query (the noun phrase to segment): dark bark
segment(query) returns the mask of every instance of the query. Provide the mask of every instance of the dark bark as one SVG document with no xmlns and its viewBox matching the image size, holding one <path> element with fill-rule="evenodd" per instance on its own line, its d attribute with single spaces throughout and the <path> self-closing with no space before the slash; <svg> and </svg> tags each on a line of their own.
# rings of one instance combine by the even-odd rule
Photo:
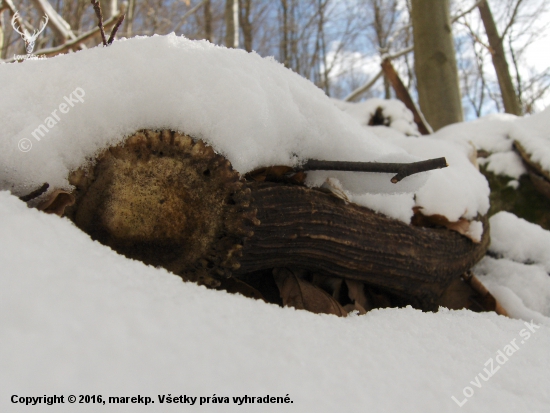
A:
<svg viewBox="0 0 550 413">
<path fill-rule="evenodd" d="M 204 4 L 204 19 L 205 23 L 204 32 L 205 30 L 204 38 L 210 42 L 212 42 L 212 23 L 211 4 L 211 0 L 206 0 Z"/>
<path fill-rule="evenodd" d="M 293 169 L 299 172 L 304 171 L 325 170 L 363 172 L 386 173 L 397 173 L 391 180 L 392 183 L 396 183 L 409 176 L 418 173 L 441 168 L 447 167 L 446 159 L 443 157 L 428 160 L 410 163 L 389 163 L 367 162 L 324 161 L 316 160 L 308 160 L 303 166 Z"/>
<path fill-rule="evenodd" d="M 241 9 L 240 23 L 243 33 L 244 45 L 244 49 L 249 52 L 253 51 L 252 50 L 252 39 L 253 41 L 252 32 L 252 23 L 250 20 L 250 13 L 252 5 L 251 4 L 251 0 L 240 0 L 241 4 L 240 11 Z"/>
<path fill-rule="evenodd" d="M 484 256 L 489 242 L 488 220 L 484 219 L 484 234 L 481 242 L 476 244 L 455 232 L 440 228 L 419 228 L 386 217 L 354 204 L 348 204 L 337 198 L 321 191 L 304 187 L 269 183 L 249 183 L 260 225 L 253 228 L 254 235 L 245 241 L 239 268 L 233 275 L 238 276 L 268 268 L 289 267 L 302 268 L 328 275 L 361 281 L 409 300 L 417 307 L 428 310 L 436 308 L 437 301 L 451 282 L 469 269 Z"/>
</svg>

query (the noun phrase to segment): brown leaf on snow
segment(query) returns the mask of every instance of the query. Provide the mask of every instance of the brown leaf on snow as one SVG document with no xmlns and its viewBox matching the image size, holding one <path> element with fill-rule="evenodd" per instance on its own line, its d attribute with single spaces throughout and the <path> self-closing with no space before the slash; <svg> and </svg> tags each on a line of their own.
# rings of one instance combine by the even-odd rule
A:
<svg viewBox="0 0 550 413">
<path fill-rule="evenodd" d="M 483 285 L 476 276 L 469 272 L 460 277 L 456 277 L 438 300 L 437 305 L 455 310 L 462 309 L 468 309 L 475 312 L 488 311 L 494 311 L 498 314 L 506 316 L 508 315 L 506 311 L 489 291 Z"/>
<path fill-rule="evenodd" d="M 441 226 L 457 232 L 469 238 L 475 243 L 479 243 L 481 241 L 473 237 L 472 235 L 470 226 L 472 222 L 464 218 L 460 218 L 458 221 L 452 222 L 450 221 L 444 216 L 436 214 L 427 216 L 422 214 L 420 207 L 413 207 L 414 215 L 411 221 L 412 225 L 423 227 Z"/>
<path fill-rule="evenodd" d="M 304 280 L 298 278 L 293 271 L 287 268 L 277 268 L 272 271 L 279 290 L 284 306 L 293 307 L 297 309 L 302 309 L 317 313 L 333 314 L 339 316 L 347 316 L 347 313 L 341 305 L 332 297 L 328 293 Z"/>
</svg>

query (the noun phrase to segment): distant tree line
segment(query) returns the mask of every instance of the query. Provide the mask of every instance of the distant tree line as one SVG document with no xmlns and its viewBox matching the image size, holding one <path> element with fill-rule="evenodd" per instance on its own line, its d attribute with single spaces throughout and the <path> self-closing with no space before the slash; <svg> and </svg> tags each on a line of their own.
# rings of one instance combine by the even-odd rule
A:
<svg viewBox="0 0 550 413">
<path fill-rule="evenodd" d="M 125 20 L 118 32 L 118 37 L 174 33 L 193 39 L 205 39 L 215 44 L 241 48 L 265 56 L 273 56 L 285 66 L 313 82 L 329 96 L 353 101 L 371 97 L 391 98 L 396 96 L 387 76 L 379 67 L 383 59 L 391 61 L 404 85 L 434 128 L 463 119 L 463 111 L 468 119 L 499 111 L 520 115 L 541 110 L 550 86 L 550 69 L 536 71 L 525 58 L 526 50 L 545 29 L 543 16 L 548 16 L 550 6 L 545 0 L 224 0 L 100 0 L 105 23 L 113 26 L 118 15 L 125 13 Z M 8 62 L 16 54 L 24 54 L 24 43 L 10 25 L 14 12 L 19 11 L 18 24 L 32 32 L 44 14 L 49 15 L 49 25 L 36 42 L 35 52 L 51 56 L 100 44 L 96 17 L 88 0 L 0 0 L 0 58 Z"/>
</svg>

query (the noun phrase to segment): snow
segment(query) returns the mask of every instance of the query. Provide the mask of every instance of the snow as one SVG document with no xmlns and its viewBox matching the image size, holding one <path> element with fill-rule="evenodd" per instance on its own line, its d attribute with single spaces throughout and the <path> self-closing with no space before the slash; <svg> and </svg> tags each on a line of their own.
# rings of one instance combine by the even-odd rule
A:
<svg viewBox="0 0 550 413">
<path fill-rule="evenodd" d="M 489 313 L 477 314 L 466 310 L 425 313 L 411 308 L 376 310 L 365 315 L 340 318 L 284 308 L 186 283 L 165 271 L 127 259 L 94 241 L 68 221 L 30 208 L 6 191 L 0 191 L 0 349 L 0 411 L 66 412 L 83 411 L 123 412 L 138 411 L 158 412 L 175 411 L 192 407 L 160 404 L 157 395 L 228 396 L 231 404 L 196 404 L 193 408 L 211 412 L 241 411 L 284 412 L 309 412 L 360 411 L 428 413 L 460 409 L 451 396 L 464 403 L 460 411 L 473 412 L 545 411 L 549 403 L 550 324 L 534 327 L 529 340 L 521 343 L 522 335 L 530 331 L 524 322 Z M 147 406 L 109 404 L 99 407 L 92 404 L 67 404 L 68 394 L 114 396 L 149 396 L 156 402 Z M 494 358 L 514 340 L 520 347 L 487 382 L 479 379 L 490 358 Z M 238 406 L 231 397 L 252 396 L 289 396 L 293 403 L 284 405 Z M 9 402 L 12 395 L 37 396 L 64 395 L 66 404 L 26 406 Z M 473 396 L 464 397 L 465 387 L 473 388 Z"/>
<path fill-rule="evenodd" d="M 517 179 L 519 179 L 523 174 L 528 173 L 520 158 L 517 154 L 511 151 L 506 152 L 500 152 L 492 154 L 486 158 L 478 158 L 479 165 L 483 165 L 487 164 L 487 170 L 497 175 L 503 175 Z"/>
<path fill-rule="evenodd" d="M 204 140 L 229 159 L 237 171 L 245 173 L 259 167 L 273 165 L 295 165 L 308 159 L 352 161 L 410 162 L 447 155 L 450 167 L 411 176 L 396 184 L 390 183 L 391 174 L 339 173 L 318 171 L 309 174 L 306 184 L 319 187 L 329 178 L 336 178 L 357 200 L 367 206 L 376 205 L 378 212 L 410 222 L 410 198 L 427 213 L 443 215 L 452 221 L 463 217 L 470 219 L 487 211 L 489 190 L 484 178 L 468 164 L 464 151 L 458 151 L 456 145 L 417 140 L 402 144 L 378 137 L 371 128 L 365 128 L 341 111 L 320 89 L 270 58 L 264 59 L 254 53 L 214 46 L 205 41 L 192 41 L 172 34 L 119 41 L 106 48 L 101 47 L 49 59 L 0 65 L 2 84 L 0 105 L 2 137 L 0 141 L 0 187 L 18 195 L 26 194 L 48 182 L 51 188 L 70 189 L 67 178 L 69 172 L 85 164 L 104 148 L 119 143 L 124 137 L 142 128 L 170 128 Z M 382 105 L 395 133 L 418 134 L 410 113 L 401 103 L 377 101 L 361 105 L 362 109 Z M 35 131 L 38 127 L 44 132 L 43 138 Z"/>
<path fill-rule="evenodd" d="M 535 224 L 530 223 L 507 212 L 499 212 L 490 218 L 491 236 L 491 244 L 488 252 L 494 257 L 486 256 L 472 270 L 512 317 L 523 318 L 531 318 L 539 322 L 550 322 L 550 232 Z"/>
<path fill-rule="evenodd" d="M 523 174 L 527 172 L 523 166 L 520 157 L 514 152 L 512 147 L 514 140 L 519 142 L 531 156 L 533 161 L 540 163 L 546 171 L 550 171 L 550 107 L 539 113 L 529 116 L 522 117 L 506 114 L 494 114 L 469 122 L 450 125 L 436 132 L 433 137 L 439 139 L 449 140 L 466 144 L 470 142 L 479 150 L 484 150 L 493 154 L 481 162 L 487 165 L 487 169 L 497 174 L 517 179 Z"/>
<path fill-rule="evenodd" d="M 499 256 L 508 258 L 521 263 L 540 265 L 546 272 L 550 273 L 550 231 L 545 230 L 538 225 L 529 222 L 510 213 L 502 211 L 494 215 L 490 220 L 492 240 L 490 248 L 491 252 Z"/>
<path fill-rule="evenodd" d="M 364 101 L 355 103 L 342 101 L 334 99 L 333 101 L 337 107 L 349 114 L 361 124 L 367 126 L 378 108 L 382 108 L 382 115 L 387 122 L 389 127 L 409 136 L 418 136 L 420 135 L 412 113 L 401 101 L 391 99 L 389 100 L 376 98 L 372 98 Z"/>
<path fill-rule="evenodd" d="M 375 310 L 365 315 L 343 318 L 280 307 L 186 283 L 168 271 L 128 259 L 89 238 L 70 221 L 29 208 L 8 191 L 0 191 L 0 412 L 53 411 L 155 412 L 182 411 L 180 404 L 160 404 L 158 395 L 205 397 L 227 396 L 231 404 L 193 406 L 204 411 L 320 412 L 361 411 L 424 413 L 450 411 L 479 412 L 545 411 L 550 403 L 550 353 L 549 232 L 504 212 L 491 218 L 493 257 L 485 257 L 473 270 L 515 320 L 491 313 L 476 314 L 467 310 L 424 313 L 411 308 Z M 0 65 L 1 90 L 0 187 L 20 196 L 48 182 L 54 187 L 67 188 L 67 173 L 139 128 L 172 128 L 207 141 L 242 173 L 260 166 L 297 163 L 308 158 L 360 161 L 410 161 L 446 156 L 449 168 L 420 174 L 393 186 L 388 175 L 317 172 L 309 174 L 309 185 L 330 184 L 333 191 L 407 223 L 414 205 L 427 214 L 441 214 L 452 220 L 470 217 L 472 235 L 481 235 L 476 216 L 488 212 L 488 184 L 470 160 L 473 146 L 501 153 L 510 152 L 512 139 L 545 139 L 547 121 L 542 116 L 520 119 L 504 115 L 443 129 L 431 137 L 406 137 L 410 116 L 389 102 L 393 128 L 361 126 L 316 88 L 271 59 L 170 35 L 134 39 L 46 60 Z M 9 402 L 12 396 L 36 396 L 67 395 L 148 396 L 156 402 L 143 408 L 133 404 L 26 406 Z M 245 396 L 288 396 L 293 402 L 285 405 L 239 406 L 231 398 Z M 488 381 L 480 377 L 487 376 L 488 360 L 497 359 L 498 351 L 506 351 L 509 358 Z M 30 133 L 41 124 L 51 130 L 38 142 Z M 34 146 L 25 154 L 17 148 L 23 138 Z M 521 351 L 507 353 L 516 340 Z M 495 157 L 494 168 L 507 162 Z"/>
</svg>

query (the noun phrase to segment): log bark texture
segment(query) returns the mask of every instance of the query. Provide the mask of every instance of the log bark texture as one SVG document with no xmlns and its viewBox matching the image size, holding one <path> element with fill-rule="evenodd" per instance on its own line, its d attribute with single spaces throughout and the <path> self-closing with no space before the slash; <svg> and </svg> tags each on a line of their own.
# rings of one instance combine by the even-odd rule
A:
<svg viewBox="0 0 550 413">
<path fill-rule="evenodd" d="M 233 275 L 238 276 L 263 269 L 289 266 L 306 269 L 328 275 L 361 281 L 386 290 L 398 296 L 410 299 L 416 307 L 428 310 L 436 308 L 436 302 L 451 282 L 469 269 L 484 256 L 489 243 L 489 229 L 487 220 L 483 219 L 484 233 L 481 243 L 476 244 L 458 233 L 441 228 L 415 227 L 376 213 L 366 208 L 353 204 L 347 204 L 342 200 L 320 190 L 298 186 L 269 183 L 249 183 L 260 225 L 255 227 L 253 236 L 245 240 L 239 269 Z"/>
</svg>

